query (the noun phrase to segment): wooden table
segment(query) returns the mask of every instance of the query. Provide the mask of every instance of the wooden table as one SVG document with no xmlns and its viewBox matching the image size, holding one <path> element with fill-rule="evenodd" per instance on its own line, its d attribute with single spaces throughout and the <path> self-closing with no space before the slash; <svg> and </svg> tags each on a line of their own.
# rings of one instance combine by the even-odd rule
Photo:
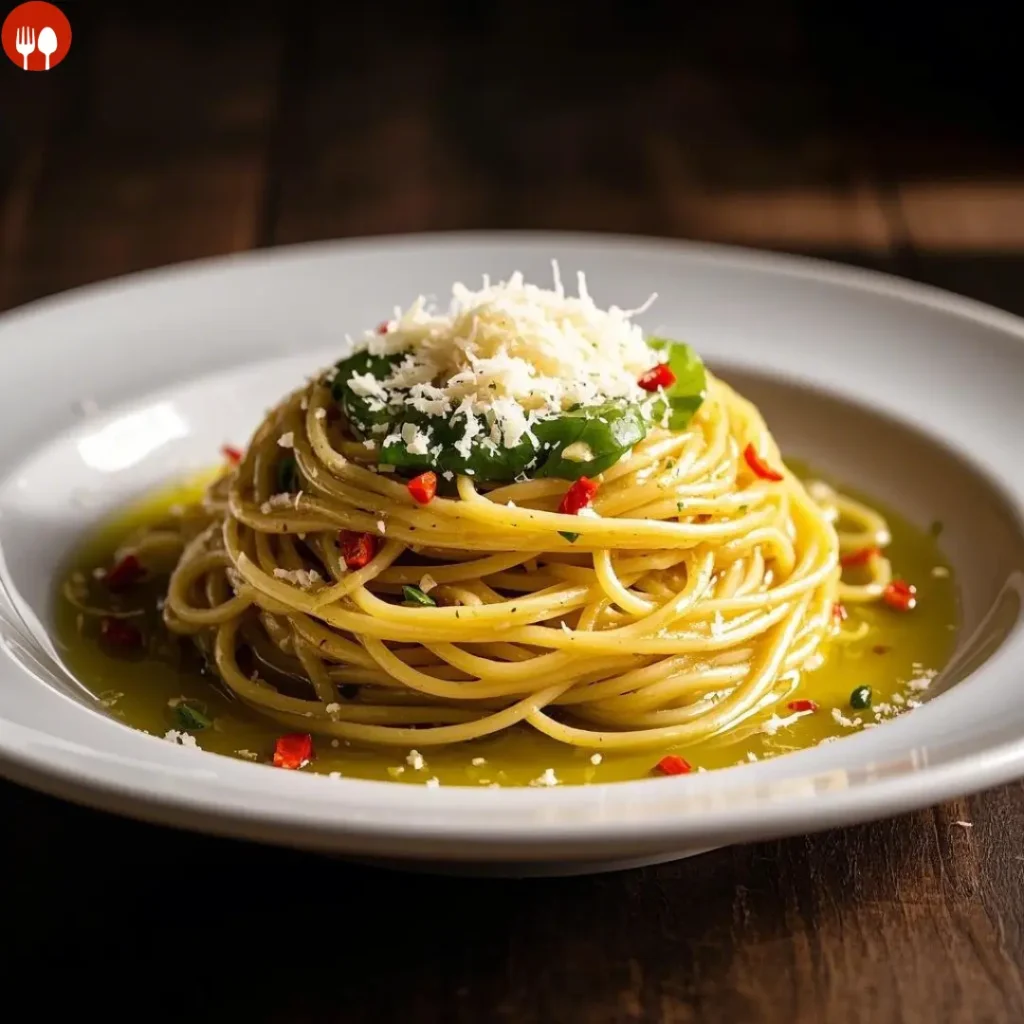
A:
<svg viewBox="0 0 1024 1024">
<path fill-rule="evenodd" d="M 654 0 L 630 5 L 631 18 L 550 7 L 538 54 L 535 16 L 522 4 L 501 0 L 478 12 L 472 4 L 404 5 L 286 18 L 284 4 L 222 5 L 202 13 L 144 13 L 145 4 L 67 4 L 76 37 L 68 60 L 46 76 L 0 68 L 0 305 L 9 306 L 88 281 L 189 258 L 315 238 L 427 229 L 537 227 L 624 231 L 732 242 L 826 255 L 937 283 L 1024 312 L 1024 171 L 1006 35 L 996 25 L 982 40 L 933 10 L 924 29 L 886 12 L 883 33 L 871 17 L 844 24 L 797 0 L 688 14 Z M 673 865 L 594 878 L 520 882 L 421 878 L 153 828 L 75 808 L 9 785 L 0 785 L 5 862 L 3 963 L 12 982 L 42 963 L 51 982 L 35 994 L 48 1005 L 62 993 L 114 1015 L 136 1006 L 139 1020 L 489 1022 L 989 1022 L 1024 1020 L 1024 786 L 1020 783 L 895 820 L 802 838 L 723 850 Z M 147 991 L 144 1003 L 129 1002 L 123 985 L 133 978 Z"/>
</svg>

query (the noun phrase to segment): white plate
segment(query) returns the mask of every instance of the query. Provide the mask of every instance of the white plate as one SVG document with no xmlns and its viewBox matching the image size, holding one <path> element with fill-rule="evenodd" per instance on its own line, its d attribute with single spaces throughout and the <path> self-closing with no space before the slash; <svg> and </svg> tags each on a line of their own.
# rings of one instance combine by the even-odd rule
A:
<svg viewBox="0 0 1024 1024">
<path fill-rule="evenodd" d="M 13 780 L 83 803 L 159 822 L 356 856 L 555 873 L 666 859 L 734 841 L 773 837 L 893 814 L 1024 775 L 1024 652 L 1020 600 L 1024 550 L 1024 322 L 978 304 L 886 277 L 792 258 L 637 239 L 555 235 L 450 235 L 305 246 L 187 265 L 50 299 L 0 318 L 0 479 L 0 577 L 15 606 L 4 608 L 2 632 L 14 658 L 0 662 L 0 771 Z M 452 282 L 523 270 L 531 280 L 548 280 L 553 257 L 567 275 L 583 269 L 599 302 L 638 306 L 652 290 L 661 297 L 641 322 L 687 339 L 761 405 L 787 453 L 809 457 L 918 520 L 944 519 L 943 543 L 961 582 L 963 627 L 956 662 L 928 704 L 898 720 L 825 746 L 751 765 L 694 776 L 574 788 L 511 790 L 435 789 L 301 775 L 176 747 L 105 718 L 53 666 L 47 632 L 55 570 L 81 532 L 110 509 L 155 484 L 206 465 L 223 441 L 244 442 L 266 405 L 341 350 L 345 331 L 357 332 L 421 292 L 446 297 Z M 82 400 L 103 410 L 82 417 Z"/>
</svg>

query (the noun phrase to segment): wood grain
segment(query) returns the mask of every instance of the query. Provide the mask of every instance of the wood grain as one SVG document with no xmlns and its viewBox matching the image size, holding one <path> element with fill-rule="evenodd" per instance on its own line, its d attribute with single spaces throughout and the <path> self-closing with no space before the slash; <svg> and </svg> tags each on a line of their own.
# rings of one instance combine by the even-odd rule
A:
<svg viewBox="0 0 1024 1024">
<path fill-rule="evenodd" d="M 402 3 L 352 12 L 315 7 L 296 20 L 271 3 L 153 11 L 138 5 L 75 5 L 73 55 L 50 76 L 0 75 L 0 303 L 8 306 L 74 285 L 187 258 L 313 238 L 425 229 L 543 227 L 645 232 L 820 253 L 929 280 L 1024 311 L 1019 283 L 1024 261 L 1018 214 L 1019 142 L 958 106 L 945 122 L 925 104 L 928 90 L 906 81 L 900 51 L 920 70 L 921 52 L 909 30 L 887 51 L 871 36 L 868 21 L 841 26 L 818 5 L 740 3 L 728 11 L 643 1 L 629 18 L 594 8 L 588 20 L 504 0 L 487 5 Z M 897 819 L 778 842 L 731 848 L 659 868 L 582 879 L 507 881 L 412 877 L 302 854 L 158 829 L 73 807 L 7 784 L 0 787 L 8 886 L 4 901 L 4 964 L 13 979 L 44 964 L 60 966 L 45 1005 L 61 1003 L 150 1019 L 384 1022 L 663 1022 L 667 1024 L 1011 1022 L 1024 1019 L 1024 783 Z M 944 179 L 969 167 L 1000 188 Z M 876 58 L 871 82 L 856 77 L 868 41 Z M 128 978 L 145 993 L 142 1003 L 126 998 Z"/>
</svg>

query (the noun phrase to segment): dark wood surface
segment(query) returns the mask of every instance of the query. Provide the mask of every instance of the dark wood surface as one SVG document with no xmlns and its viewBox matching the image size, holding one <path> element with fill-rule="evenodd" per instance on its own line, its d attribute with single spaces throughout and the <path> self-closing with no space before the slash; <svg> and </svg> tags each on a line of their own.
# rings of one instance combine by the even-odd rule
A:
<svg viewBox="0 0 1024 1024">
<path fill-rule="evenodd" d="M 541 12 L 502 2 L 308 7 L 300 19 L 280 4 L 176 5 L 65 4 L 76 35 L 69 59 L 46 76 L 0 67 L 0 307 L 80 284 L 178 260 L 314 238 L 428 229 L 538 227 L 623 231 L 722 241 L 818 254 L 920 278 L 1024 313 L 1024 161 L 1008 31 L 988 22 L 972 35 L 958 18 L 931 10 L 926 26 L 880 7 L 851 22 L 800 0 L 693 7 L 646 0 L 609 14 L 553 5 Z M 495 881 L 422 878 L 143 826 L 0 784 L 4 874 L 2 961 L 9 998 L 29 971 L 44 971 L 49 983 L 30 990 L 51 1009 L 63 998 L 112 1018 L 233 1021 L 582 1022 L 1007 1022 L 1024 1020 L 1024 786 L 1020 783 L 895 820 L 779 842 L 731 848 L 660 868 L 571 880 Z"/>
</svg>

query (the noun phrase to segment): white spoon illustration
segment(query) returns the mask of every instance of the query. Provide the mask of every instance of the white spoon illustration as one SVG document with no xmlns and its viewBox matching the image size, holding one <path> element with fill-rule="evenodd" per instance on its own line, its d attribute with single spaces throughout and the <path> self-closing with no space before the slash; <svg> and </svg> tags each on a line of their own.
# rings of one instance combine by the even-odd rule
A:
<svg viewBox="0 0 1024 1024">
<path fill-rule="evenodd" d="M 45 69 L 50 70 L 50 57 L 58 48 L 58 40 L 55 32 L 51 27 L 47 26 L 41 30 L 39 34 L 37 47 L 39 51 L 45 55 Z"/>
</svg>

